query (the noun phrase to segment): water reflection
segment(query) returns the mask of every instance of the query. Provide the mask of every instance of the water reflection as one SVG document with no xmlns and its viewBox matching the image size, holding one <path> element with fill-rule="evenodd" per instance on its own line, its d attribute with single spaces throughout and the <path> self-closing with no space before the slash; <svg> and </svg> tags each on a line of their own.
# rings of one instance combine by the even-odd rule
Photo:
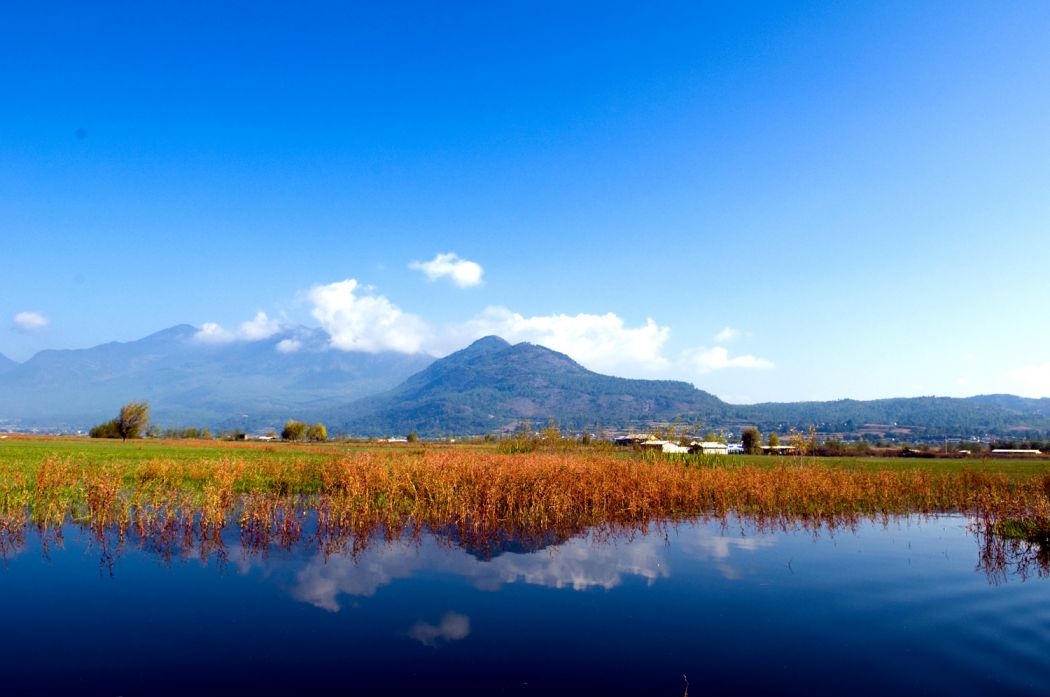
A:
<svg viewBox="0 0 1050 697">
<path fill-rule="evenodd" d="M 509 551 L 485 560 L 478 558 L 465 549 L 436 543 L 413 544 L 397 543 L 378 545 L 355 557 L 328 557 L 315 553 L 297 575 L 291 594 L 297 599 L 333 612 L 340 609 L 340 596 L 371 597 L 380 588 L 401 579 L 408 579 L 423 572 L 454 575 L 479 590 L 496 591 L 508 584 L 520 583 L 558 589 L 569 588 L 579 591 L 594 589 L 609 590 L 619 586 L 627 576 L 640 578 L 650 585 L 658 579 L 669 577 L 670 570 L 664 558 L 666 543 L 662 537 L 642 536 L 627 544 L 620 544 L 588 535 L 534 551 Z"/>
<path fill-rule="evenodd" d="M 1048 557 L 1042 546 L 996 536 L 964 516 L 820 519 L 712 517 L 573 529 L 488 529 L 465 521 L 433 530 L 406 520 L 396 525 L 361 524 L 331 517 L 308 498 L 243 501 L 218 519 L 186 507 L 128 513 L 126 517 L 15 525 L 6 540 L 0 616 L 28 635 L 8 647 L 12 692 L 28 694 L 44 674 L 53 692 L 85 694 L 186 694 L 206 683 L 213 692 L 271 694 L 345 690 L 349 674 L 356 692 L 392 694 L 517 694 L 524 693 L 681 694 L 686 673 L 694 694 L 840 692 L 843 684 L 854 694 L 1035 694 L 1050 681 L 1050 624 L 1044 583 L 1015 581 L 1047 575 Z M 95 640 L 86 644 L 68 626 L 90 627 Z M 142 633 L 145 620 L 151 642 L 126 642 Z"/>
<path fill-rule="evenodd" d="M 1038 540 L 1008 539 L 987 530 L 978 529 L 975 533 L 980 545 L 980 557 L 978 568 L 986 573 L 991 583 L 998 585 L 1006 582 L 1009 577 L 1015 577 L 1023 581 L 1034 575 L 1040 578 L 1050 578 L 1050 541 Z"/>
<path fill-rule="evenodd" d="M 465 639 L 470 633 L 470 620 L 467 616 L 454 612 L 447 612 L 437 624 L 429 624 L 420 619 L 408 632 L 408 636 L 428 647 L 438 648 L 449 642 Z"/>
<path fill-rule="evenodd" d="M 240 574 L 267 565 L 272 551 L 294 552 L 300 564 L 290 591 L 295 599 L 335 613 L 341 608 L 340 596 L 370 597 L 383 587 L 426 571 L 456 575 L 480 590 L 496 590 L 513 583 L 579 591 L 617 588 L 630 576 L 650 586 L 672 574 L 665 547 L 680 525 L 691 527 L 691 533 L 674 541 L 689 558 L 710 564 L 726 580 L 740 579 L 741 571 L 733 556 L 774 546 L 783 533 L 827 534 L 852 533 L 860 524 L 890 526 L 910 516 L 774 517 L 710 516 L 562 529 L 487 527 L 469 519 L 437 528 L 416 524 L 411 518 L 357 519 L 326 507 L 326 498 L 248 494 L 218 512 L 177 502 L 129 507 L 119 515 L 87 518 L 72 512 L 60 518 L 6 513 L 0 518 L 0 559 L 13 559 L 34 540 L 45 560 L 54 548 L 61 548 L 70 529 L 85 537 L 105 573 L 114 574 L 128 545 L 167 562 L 193 557 L 222 571 L 232 561 Z M 1050 545 L 1044 540 L 1008 539 L 994 533 L 989 523 L 970 518 L 967 529 L 977 544 L 977 567 L 994 584 L 1050 575 Z"/>
</svg>

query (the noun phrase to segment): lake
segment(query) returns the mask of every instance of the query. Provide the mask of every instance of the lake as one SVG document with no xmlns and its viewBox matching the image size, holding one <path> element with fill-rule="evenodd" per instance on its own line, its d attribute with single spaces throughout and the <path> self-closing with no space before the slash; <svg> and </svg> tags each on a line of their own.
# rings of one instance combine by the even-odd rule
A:
<svg viewBox="0 0 1050 697">
<path fill-rule="evenodd" d="M 1050 590 L 1044 549 L 988 545 L 963 516 L 868 519 L 847 527 L 765 526 L 735 518 L 578 535 L 467 542 L 453 530 L 327 546 L 310 534 L 312 518 L 302 520 L 302 533 L 285 540 L 259 541 L 233 523 L 210 541 L 94 533 L 71 524 L 43 535 L 29 527 L 23 540 L 8 539 L 0 572 L 4 694 L 146 695 L 199 693 L 572 694 L 695 695 L 731 692 L 791 694 L 1046 694 L 1050 681 Z"/>
</svg>

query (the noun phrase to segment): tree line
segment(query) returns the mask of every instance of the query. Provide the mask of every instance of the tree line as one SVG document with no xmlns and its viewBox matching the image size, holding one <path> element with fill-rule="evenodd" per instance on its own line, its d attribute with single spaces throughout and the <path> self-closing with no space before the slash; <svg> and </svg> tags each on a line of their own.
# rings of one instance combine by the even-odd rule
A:
<svg viewBox="0 0 1050 697">
<path fill-rule="evenodd" d="M 212 432 L 207 428 L 170 428 L 163 430 L 149 424 L 150 405 L 147 401 L 136 402 L 132 401 L 122 406 L 115 418 L 92 427 L 89 431 L 90 438 L 119 438 L 123 441 L 145 437 L 181 439 L 213 439 Z M 326 426 L 319 422 L 310 425 L 296 420 L 288 420 L 281 432 L 281 439 L 292 441 L 306 440 L 320 442 L 327 441 L 328 437 Z M 243 439 L 244 435 L 242 431 L 219 435 L 229 440 Z"/>
<path fill-rule="evenodd" d="M 327 430 L 324 424 L 319 422 L 308 426 L 305 422 L 290 420 L 285 423 L 281 433 L 281 438 L 285 440 L 292 441 L 307 440 L 320 442 L 327 441 Z"/>
</svg>

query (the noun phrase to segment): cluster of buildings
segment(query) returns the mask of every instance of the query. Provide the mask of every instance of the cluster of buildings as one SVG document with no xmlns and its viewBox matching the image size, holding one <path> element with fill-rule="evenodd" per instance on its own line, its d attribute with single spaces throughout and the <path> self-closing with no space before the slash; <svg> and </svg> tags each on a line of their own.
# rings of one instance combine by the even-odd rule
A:
<svg viewBox="0 0 1050 697">
<path fill-rule="evenodd" d="M 679 442 L 660 439 L 647 435 L 633 434 L 614 438 L 613 442 L 617 445 L 635 447 L 645 450 L 650 450 L 670 454 L 686 454 L 723 455 L 744 454 L 744 446 L 741 442 L 731 443 L 716 441 L 700 441 L 694 440 L 685 445 Z M 795 445 L 786 444 L 784 445 L 761 445 L 762 454 L 771 455 L 789 455 L 794 453 Z"/>
<path fill-rule="evenodd" d="M 614 444 L 622 446 L 637 446 L 644 450 L 651 450 L 666 453 L 696 453 L 708 455 L 724 455 L 744 452 L 741 444 L 731 444 L 715 441 L 692 441 L 687 445 L 682 445 L 676 442 L 654 438 L 648 435 L 629 435 L 614 439 Z"/>
</svg>

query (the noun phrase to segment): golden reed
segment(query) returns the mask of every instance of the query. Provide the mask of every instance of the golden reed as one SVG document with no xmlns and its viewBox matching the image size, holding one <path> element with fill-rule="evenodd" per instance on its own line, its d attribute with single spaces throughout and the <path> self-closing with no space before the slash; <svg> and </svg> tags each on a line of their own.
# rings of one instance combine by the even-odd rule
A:
<svg viewBox="0 0 1050 697">
<path fill-rule="evenodd" d="M 376 538 L 390 539 L 424 531 L 484 548 L 510 536 L 520 540 L 562 539 L 587 531 L 621 534 L 685 520 L 743 518 L 759 529 L 815 529 L 856 524 L 860 519 L 912 514 L 961 513 L 999 547 L 987 552 L 1017 558 L 993 532 L 1021 528 L 1027 539 L 1043 540 L 1050 531 L 1050 474 L 1012 481 L 1002 474 L 973 471 L 936 473 L 928 470 L 860 471 L 794 462 L 769 468 L 744 465 L 691 463 L 661 458 L 623 459 L 604 454 L 573 451 L 516 455 L 466 449 L 368 450 L 321 461 L 294 456 L 247 460 L 234 455 L 220 460 L 152 460 L 118 466 L 79 463 L 75 458 L 49 458 L 35 468 L 12 465 L 0 470 L 0 555 L 24 545 L 26 526 L 34 526 L 46 543 L 61 540 L 62 526 L 69 521 L 118 546 L 131 535 L 158 552 L 175 554 L 195 545 L 203 555 L 222 552 L 222 532 L 235 520 L 243 548 L 259 550 L 308 542 L 327 553 L 357 553 Z"/>
</svg>

